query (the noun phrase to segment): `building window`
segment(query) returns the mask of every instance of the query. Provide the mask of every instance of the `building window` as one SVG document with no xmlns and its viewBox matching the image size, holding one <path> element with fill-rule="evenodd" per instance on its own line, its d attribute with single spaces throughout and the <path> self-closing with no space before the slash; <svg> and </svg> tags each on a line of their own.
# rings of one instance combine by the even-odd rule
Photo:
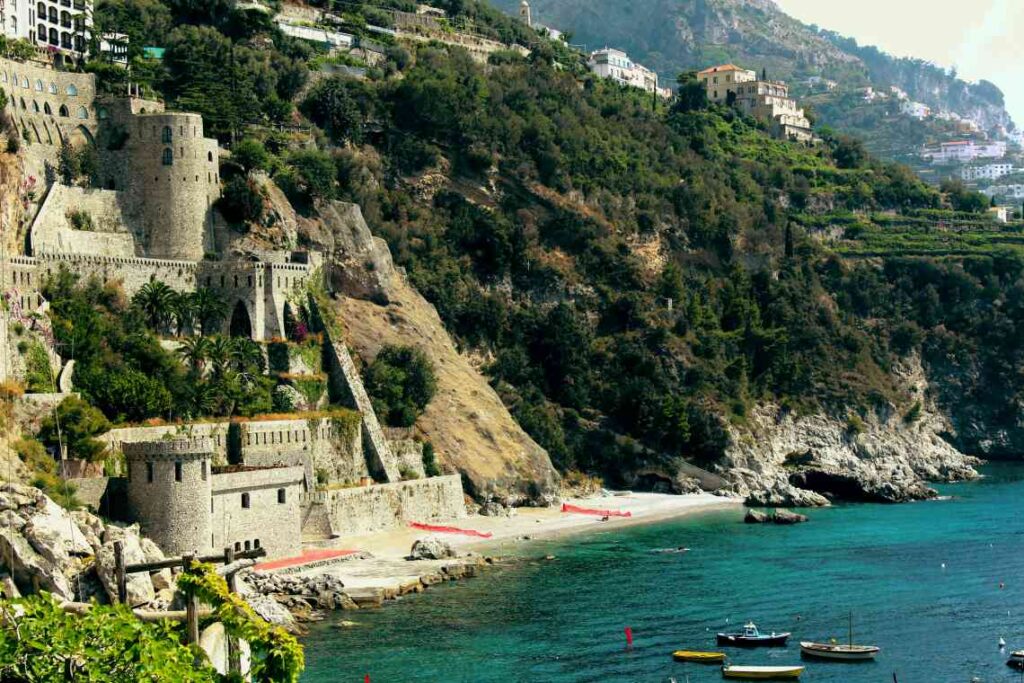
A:
<svg viewBox="0 0 1024 683">
<path fill-rule="evenodd" d="M 88 112 L 85 106 L 80 106 L 78 110 L 77 115 L 79 119 L 88 119 Z"/>
<path fill-rule="evenodd" d="M 67 96 L 77 96 L 78 94 L 77 87 L 72 84 L 67 86 L 66 91 Z"/>
<path fill-rule="evenodd" d="M 180 461 L 176 461 L 174 465 L 175 481 L 179 482 L 183 482 L 183 463 Z"/>
<path fill-rule="evenodd" d="M 251 550 L 251 542 L 247 540 L 244 543 L 244 550 L 247 551 Z"/>
<path fill-rule="evenodd" d="M 249 509 L 251 501 L 250 500 L 250 493 L 241 493 L 241 507 L 244 509 Z"/>
<path fill-rule="evenodd" d="M 169 144 L 172 140 L 172 129 L 168 126 L 164 126 L 162 133 L 162 142 L 165 144 Z"/>
<path fill-rule="evenodd" d="M 212 151 L 208 151 L 208 161 L 211 162 L 213 161 L 213 156 Z M 5 82 L 6 80 L 6 75 L 5 77 Z"/>
<path fill-rule="evenodd" d="M 64 117 L 68 117 L 69 113 L 68 109 L 66 105 L 61 105 L 60 109 L 59 110 L 59 116 Z"/>
<path fill-rule="evenodd" d="M 277 500 L 278 504 L 286 504 L 286 489 L 282 488 L 277 490 Z"/>
<path fill-rule="evenodd" d="M 154 480 L 154 466 L 152 462 L 146 462 L 147 476 L 147 483 L 152 483 Z"/>
<path fill-rule="evenodd" d="M 260 540 L 256 538 L 253 542 L 253 548 L 256 549 L 260 549 L 261 545 Z"/>
<path fill-rule="evenodd" d="M 162 155 L 162 165 L 169 166 L 173 164 L 173 152 L 171 148 L 164 148 Z"/>
<path fill-rule="evenodd" d="M 206 461 L 201 462 L 201 477 L 203 481 L 207 480 L 208 473 L 207 468 L 208 466 Z"/>
<path fill-rule="evenodd" d="M 234 545 L 234 550 L 237 552 L 241 551 L 241 543 L 239 542 L 235 542 Z"/>
<path fill-rule="evenodd" d="M 35 89 L 38 93 L 43 91 L 43 82 L 39 79 L 38 78 L 35 82 Z"/>
<path fill-rule="evenodd" d="M 48 89 L 51 94 L 57 94 L 58 92 L 58 88 L 56 84 L 52 82 L 49 85 Z"/>
</svg>

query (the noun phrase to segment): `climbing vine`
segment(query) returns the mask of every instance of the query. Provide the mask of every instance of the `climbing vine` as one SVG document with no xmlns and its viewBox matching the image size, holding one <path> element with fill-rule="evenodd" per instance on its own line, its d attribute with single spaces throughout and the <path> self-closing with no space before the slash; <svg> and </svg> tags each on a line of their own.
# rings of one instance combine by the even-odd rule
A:
<svg viewBox="0 0 1024 683">
<path fill-rule="evenodd" d="M 294 637 L 281 628 L 272 626 L 255 614 L 251 607 L 238 595 L 230 591 L 224 578 L 216 574 L 212 565 L 199 564 L 179 576 L 177 584 L 181 592 L 213 607 L 215 619 L 223 623 L 226 633 L 249 642 L 252 653 L 251 680 L 278 683 L 296 683 L 304 667 L 304 654 L 302 648 Z"/>
</svg>

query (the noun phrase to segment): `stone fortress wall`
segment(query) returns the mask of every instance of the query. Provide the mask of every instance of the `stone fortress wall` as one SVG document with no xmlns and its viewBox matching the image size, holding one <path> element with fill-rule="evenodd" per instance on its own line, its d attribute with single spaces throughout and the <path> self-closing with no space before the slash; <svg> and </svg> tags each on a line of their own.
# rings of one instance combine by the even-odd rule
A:
<svg viewBox="0 0 1024 683">
<path fill-rule="evenodd" d="M 30 236 L 30 241 L 33 251 L 49 253 L 80 253 L 129 258 L 135 256 L 135 241 L 133 235 L 125 230 L 125 217 L 129 208 L 120 201 L 119 193 L 109 190 L 72 187 L 55 184 L 50 189 L 32 225 Z M 70 218 L 71 212 L 80 211 L 90 216 L 93 226 L 93 231 L 74 230 Z"/>
<path fill-rule="evenodd" d="M 220 549 L 231 546 L 237 551 L 264 548 L 270 557 L 298 556 L 301 552 L 301 501 L 303 470 L 299 467 L 272 467 L 268 468 L 248 468 L 236 471 L 214 472 L 212 495 L 209 508 L 212 528 L 211 549 Z"/>
</svg>

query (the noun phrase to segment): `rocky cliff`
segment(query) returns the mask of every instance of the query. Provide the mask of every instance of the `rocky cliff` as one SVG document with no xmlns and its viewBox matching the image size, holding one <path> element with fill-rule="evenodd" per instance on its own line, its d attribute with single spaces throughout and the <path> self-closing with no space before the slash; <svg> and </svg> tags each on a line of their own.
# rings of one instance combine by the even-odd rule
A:
<svg viewBox="0 0 1024 683">
<path fill-rule="evenodd" d="M 926 482 L 973 479 L 978 476 L 973 467 L 981 461 L 960 452 L 943 437 L 951 432 L 950 421 L 938 412 L 919 361 L 915 358 L 898 373 L 918 400 L 904 411 L 889 403 L 861 415 L 852 413 L 844 419 L 822 413 L 803 415 L 772 405 L 762 406 L 752 412 L 745 425 L 731 427 L 731 443 L 717 467 L 737 494 L 746 496 L 749 504 L 775 506 L 783 505 L 814 506 L 826 505 L 833 499 L 888 503 L 931 498 L 937 494 Z"/>
</svg>

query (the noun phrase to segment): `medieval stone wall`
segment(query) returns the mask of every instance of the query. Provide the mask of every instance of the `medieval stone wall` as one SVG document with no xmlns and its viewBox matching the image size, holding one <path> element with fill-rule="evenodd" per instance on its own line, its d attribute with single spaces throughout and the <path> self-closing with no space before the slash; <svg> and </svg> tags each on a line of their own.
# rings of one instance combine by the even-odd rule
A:
<svg viewBox="0 0 1024 683">
<path fill-rule="evenodd" d="M 301 518 L 300 501 L 304 474 L 301 467 L 280 467 L 214 474 L 211 510 L 213 533 L 212 546 L 219 549 L 232 545 L 237 551 L 261 547 L 266 549 L 269 557 L 295 556 L 301 554 Z"/>
<path fill-rule="evenodd" d="M 459 474 L 440 477 L 330 491 L 310 496 L 310 502 L 319 495 L 328 507 L 332 529 L 335 534 L 363 534 L 398 527 L 402 527 L 413 521 L 424 523 L 455 520 L 467 516 L 461 482 Z"/>
<path fill-rule="evenodd" d="M 127 213 L 119 200 L 119 194 L 108 190 L 79 188 L 55 184 L 50 189 L 32 225 L 30 240 L 34 252 L 91 254 L 116 257 L 133 257 L 137 254 L 133 235 L 124 229 Z M 84 213 L 92 221 L 93 231 L 73 229 L 69 215 L 75 211 Z"/>
</svg>

